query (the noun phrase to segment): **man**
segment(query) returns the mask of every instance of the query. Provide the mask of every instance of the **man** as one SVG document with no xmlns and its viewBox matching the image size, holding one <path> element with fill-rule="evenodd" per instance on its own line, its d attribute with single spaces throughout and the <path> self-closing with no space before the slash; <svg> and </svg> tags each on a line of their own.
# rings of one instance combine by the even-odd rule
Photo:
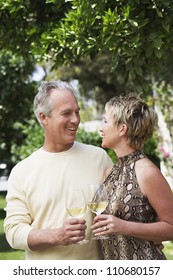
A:
<svg viewBox="0 0 173 280">
<path fill-rule="evenodd" d="M 77 187 L 82 189 L 87 195 L 87 187 L 93 183 L 100 183 L 103 179 L 106 170 L 112 163 L 104 150 L 98 147 L 83 144 L 75 141 L 76 133 L 80 122 L 79 107 L 73 89 L 68 83 L 60 81 L 54 82 L 46 82 L 42 84 L 34 100 L 34 106 L 35 114 L 43 128 L 45 137 L 43 146 L 28 157 L 16 165 L 11 172 L 8 182 L 7 205 L 5 209 L 7 214 L 4 223 L 4 228 L 8 242 L 12 248 L 25 250 L 25 259 L 58 259 L 62 260 L 79 259 L 101 259 L 102 257 L 97 242 L 91 240 L 91 234 L 92 216 L 89 209 L 83 218 L 69 218 L 68 214 L 65 208 L 65 199 L 67 190 L 72 190 Z M 85 245 L 77 245 L 76 243 L 84 239 L 85 235 L 91 241 Z"/>
</svg>

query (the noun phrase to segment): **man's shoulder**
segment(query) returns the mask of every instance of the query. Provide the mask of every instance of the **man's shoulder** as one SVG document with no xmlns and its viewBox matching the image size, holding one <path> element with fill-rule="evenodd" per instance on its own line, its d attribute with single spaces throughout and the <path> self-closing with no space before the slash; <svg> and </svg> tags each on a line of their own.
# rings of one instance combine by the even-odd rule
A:
<svg viewBox="0 0 173 280">
<path fill-rule="evenodd" d="M 111 159 L 107 153 L 103 148 L 89 144 L 88 144 L 77 142 L 76 145 L 76 149 L 78 153 L 79 157 L 77 158 L 82 158 L 88 161 L 88 160 L 93 163 L 91 164 L 98 162 L 99 164 L 104 162 L 106 165 L 110 165 L 112 164 L 112 160 Z"/>
<path fill-rule="evenodd" d="M 105 153 L 105 150 L 100 147 L 92 145 L 93 144 L 89 144 L 78 142 L 76 142 L 76 146 L 78 150 L 79 149 L 86 151 L 102 153 Z"/>
<path fill-rule="evenodd" d="M 89 156 L 94 158 L 98 158 L 104 160 L 106 159 L 107 160 L 111 162 L 111 160 L 109 156 L 106 151 L 102 148 L 97 146 L 95 146 L 91 144 L 87 144 L 79 142 L 76 142 L 76 150 L 81 154 Z"/>
<path fill-rule="evenodd" d="M 40 150 L 37 150 L 35 151 L 31 154 L 17 163 L 13 168 L 14 169 L 21 169 L 19 168 L 23 167 L 27 165 L 27 167 L 30 162 L 32 164 L 33 160 L 35 160 L 36 156 L 37 158 L 38 152 Z"/>
</svg>

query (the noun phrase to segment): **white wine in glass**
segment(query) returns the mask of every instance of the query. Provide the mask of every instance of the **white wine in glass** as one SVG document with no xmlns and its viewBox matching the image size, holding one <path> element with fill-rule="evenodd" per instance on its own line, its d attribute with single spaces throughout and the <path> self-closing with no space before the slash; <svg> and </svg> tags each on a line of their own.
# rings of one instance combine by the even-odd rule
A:
<svg viewBox="0 0 173 280">
<path fill-rule="evenodd" d="M 68 213 L 71 217 L 80 218 L 86 213 L 87 209 L 87 204 L 86 199 L 84 193 L 81 189 L 73 189 L 75 190 L 71 190 L 67 191 L 66 196 L 66 209 Z M 89 242 L 90 241 L 85 239 L 76 243 L 81 245 Z"/>
<path fill-rule="evenodd" d="M 80 207 L 82 208 L 78 207 L 75 207 L 71 208 L 67 208 L 67 211 L 71 217 L 75 217 L 79 218 L 83 216 L 86 212 L 86 207 Z"/>
<path fill-rule="evenodd" d="M 97 215 L 100 215 L 106 208 L 108 204 L 108 202 L 106 201 L 101 201 L 99 202 L 89 202 L 88 205 L 89 209 L 94 213 Z"/>
<path fill-rule="evenodd" d="M 91 201 L 88 202 L 88 206 L 90 210 L 91 211 L 97 215 L 100 215 L 106 208 L 108 204 L 108 198 L 106 188 L 104 184 L 99 185 L 95 184 L 97 185 L 90 185 L 90 189 L 91 191 L 92 197 Z M 96 237 L 96 236 L 92 238 L 95 239 L 107 239 L 107 237 L 105 236 L 100 236 Z"/>
</svg>

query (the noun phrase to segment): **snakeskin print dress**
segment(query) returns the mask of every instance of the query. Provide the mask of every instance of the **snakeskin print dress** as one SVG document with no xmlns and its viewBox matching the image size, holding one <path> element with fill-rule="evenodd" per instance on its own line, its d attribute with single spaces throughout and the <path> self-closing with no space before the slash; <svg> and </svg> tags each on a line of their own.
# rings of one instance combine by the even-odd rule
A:
<svg viewBox="0 0 173 280">
<path fill-rule="evenodd" d="M 114 215 L 119 218 L 129 221 L 144 223 L 151 223 L 156 221 L 157 217 L 156 213 L 150 204 L 147 198 L 141 193 L 140 188 L 138 184 L 135 172 L 135 162 L 145 157 L 144 152 L 137 151 L 118 159 L 117 163 L 113 167 L 111 172 L 104 182 L 108 191 L 109 203 L 104 213 Z M 106 260 L 165 260 L 166 258 L 162 251 L 161 251 L 150 241 L 123 235 L 119 234 L 114 235 L 109 235 L 109 239 L 105 240 L 100 240 L 103 253 L 103 258 Z"/>
</svg>

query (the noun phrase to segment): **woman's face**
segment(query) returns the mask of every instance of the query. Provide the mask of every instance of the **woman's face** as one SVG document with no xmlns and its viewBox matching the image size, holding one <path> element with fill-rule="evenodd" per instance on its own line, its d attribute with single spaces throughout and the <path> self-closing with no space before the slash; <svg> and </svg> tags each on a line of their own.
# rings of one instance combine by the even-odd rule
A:
<svg viewBox="0 0 173 280">
<path fill-rule="evenodd" d="M 119 140 L 118 126 L 114 124 L 113 123 L 113 119 L 111 113 L 108 111 L 106 111 L 103 122 L 103 124 L 100 130 L 100 134 L 102 138 L 102 147 L 105 148 L 110 148 L 115 149 Z"/>
</svg>

